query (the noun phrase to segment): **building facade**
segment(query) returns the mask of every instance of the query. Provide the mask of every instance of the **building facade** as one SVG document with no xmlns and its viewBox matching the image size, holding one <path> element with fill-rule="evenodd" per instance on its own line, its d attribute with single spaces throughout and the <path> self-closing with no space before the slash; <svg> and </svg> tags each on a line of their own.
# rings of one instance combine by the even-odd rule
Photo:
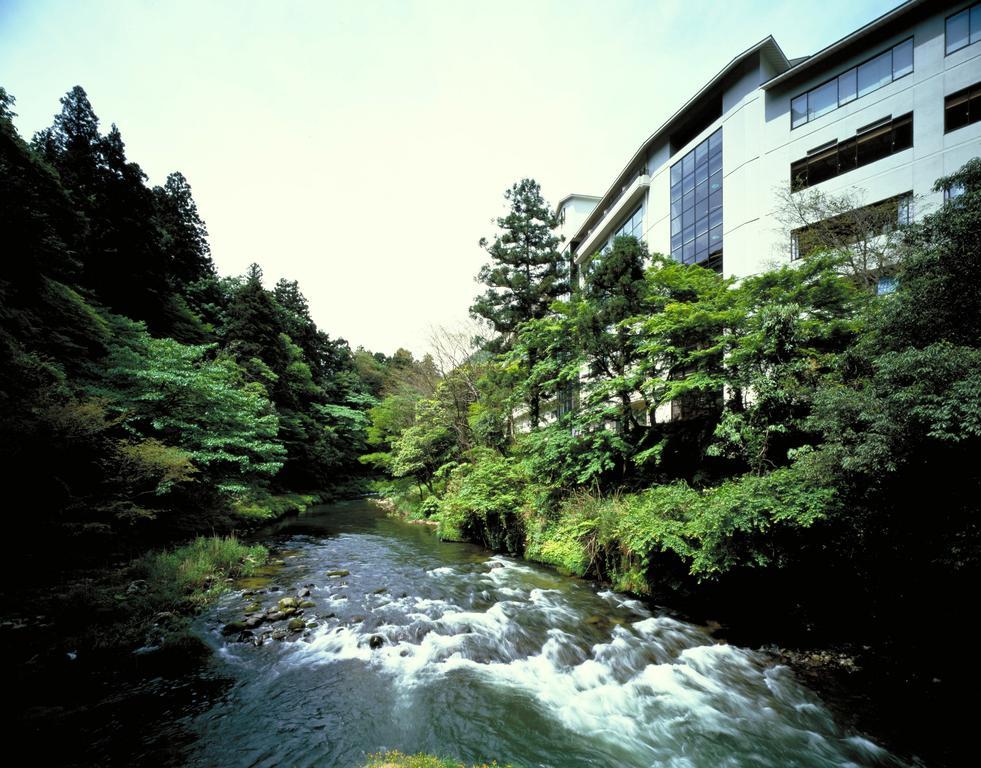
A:
<svg viewBox="0 0 981 768">
<path fill-rule="evenodd" d="M 931 191 L 935 180 L 981 154 L 981 3 L 911 0 L 811 56 L 789 61 L 772 36 L 738 55 L 639 147 L 603 196 L 570 195 L 558 205 L 567 254 L 580 268 L 620 234 L 631 234 L 646 242 L 650 250 L 717 270 L 727 276 L 745 277 L 788 262 L 795 256 L 791 237 L 778 215 L 787 192 L 818 189 L 829 194 L 856 193 L 867 205 L 895 199 L 900 220 L 921 216 L 942 202 L 942 195 Z"/>
</svg>

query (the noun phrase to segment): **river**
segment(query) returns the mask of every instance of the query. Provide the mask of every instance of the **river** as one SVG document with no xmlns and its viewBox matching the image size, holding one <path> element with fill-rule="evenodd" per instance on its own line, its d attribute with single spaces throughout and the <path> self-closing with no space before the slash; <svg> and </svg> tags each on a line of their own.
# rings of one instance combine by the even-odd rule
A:
<svg viewBox="0 0 981 768">
<path fill-rule="evenodd" d="M 166 712 L 171 721 L 153 740 L 169 747 L 152 762 L 197 766 L 360 766 L 366 754 L 387 749 L 428 752 L 465 760 L 560 768 L 594 766 L 686 768 L 901 765 L 896 759 L 860 735 L 843 731 L 817 696 L 797 683 L 791 671 L 760 653 L 720 642 L 707 628 L 680 620 L 669 612 L 526 562 L 494 555 L 473 546 L 438 542 L 429 529 L 390 519 L 368 502 L 353 502 L 316 509 L 262 533 L 284 563 L 269 580 L 243 583 L 197 620 L 195 629 L 215 651 L 204 676 L 216 682 L 212 689 L 199 685 Z M 304 601 L 302 629 L 277 640 L 267 636 L 286 622 L 265 623 L 242 635 L 221 633 L 228 623 L 291 596 Z"/>
</svg>

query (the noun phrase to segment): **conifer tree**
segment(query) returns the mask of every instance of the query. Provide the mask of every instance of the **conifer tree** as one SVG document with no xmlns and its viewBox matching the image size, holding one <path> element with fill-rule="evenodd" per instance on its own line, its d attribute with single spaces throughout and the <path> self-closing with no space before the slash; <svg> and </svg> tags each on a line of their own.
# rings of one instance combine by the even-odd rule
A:
<svg viewBox="0 0 981 768">
<path fill-rule="evenodd" d="M 488 346 L 495 351 L 508 350 L 521 323 L 544 317 L 552 301 L 569 292 L 569 267 L 557 249 L 562 240 L 552 232 L 560 221 L 542 196 L 539 184 L 532 179 L 523 179 L 512 186 L 504 195 L 511 208 L 506 216 L 497 218 L 496 223 L 500 231 L 490 243 L 485 237 L 479 243 L 490 254 L 492 261 L 481 268 L 477 279 L 488 287 L 471 308 L 472 314 L 489 322 L 499 336 Z M 530 422 L 534 428 L 539 421 L 540 393 L 532 387 L 528 404 Z M 529 370 L 535 366 L 536 352 L 531 348 L 526 362 Z"/>
</svg>

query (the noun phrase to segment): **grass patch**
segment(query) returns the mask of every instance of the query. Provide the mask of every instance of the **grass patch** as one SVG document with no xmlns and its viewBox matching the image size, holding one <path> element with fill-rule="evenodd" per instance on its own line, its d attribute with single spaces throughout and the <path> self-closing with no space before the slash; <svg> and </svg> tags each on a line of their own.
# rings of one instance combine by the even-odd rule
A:
<svg viewBox="0 0 981 768">
<path fill-rule="evenodd" d="M 147 553 L 98 580 L 78 580 L 63 597 L 63 601 L 58 607 L 59 621 L 66 627 L 60 639 L 74 647 L 103 651 L 182 642 L 185 638 L 189 617 L 228 589 L 232 580 L 253 574 L 268 560 L 266 547 L 245 545 L 233 536 L 198 537 L 186 545 L 166 550 Z"/>
<path fill-rule="evenodd" d="M 405 520 L 421 520 L 428 519 L 434 515 L 438 509 L 438 502 L 435 496 L 431 495 L 426 490 L 421 490 L 408 479 L 402 478 L 388 481 L 376 481 L 372 484 L 372 488 L 384 501 L 386 506 L 390 511 L 390 516 Z"/>
<path fill-rule="evenodd" d="M 476 764 L 468 767 L 466 764 L 453 760 L 441 758 L 431 755 L 423 754 L 407 755 L 397 751 L 390 751 L 369 756 L 364 768 L 489 768 L 500 765 L 496 762 Z"/>
<path fill-rule="evenodd" d="M 207 604 L 227 589 L 227 580 L 251 575 L 268 559 L 268 550 L 262 546 L 246 546 L 233 536 L 199 537 L 190 543 L 172 550 L 147 554 L 135 561 L 134 570 L 142 574 L 147 584 L 146 594 L 154 604 L 170 610 L 194 610 Z"/>
<path fill-rule="evenodd" d="M 260 523 L 275 520 L 291 514 L 303 514 L 309 507 L 322 502 L 321 496 L 317 494 L 291 493 L 282 494 L 267 494 L 238 501 L 233 506 L 234 514 L 238 517 L 253 523 Z"/>
</svg>

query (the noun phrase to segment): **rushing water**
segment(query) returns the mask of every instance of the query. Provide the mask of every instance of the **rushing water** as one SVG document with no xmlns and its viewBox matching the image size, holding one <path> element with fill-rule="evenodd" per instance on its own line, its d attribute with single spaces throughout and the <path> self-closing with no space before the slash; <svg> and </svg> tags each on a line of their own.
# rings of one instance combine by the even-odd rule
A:
<svg viewBox="0 0 981 768">
<path fill-rule="evenodd" d="M 216 652 L 211 672 L 232 682 L 207 702 L 188 707 L 179 723 L 185 746 L 173 761 L 198 766 L 359 766 L 367 753 L 388 749 L 433 752 L 466 760 L 491 760 L 525 766 L 656 766 L 673 767 L 899 765 L 885 752 L 860 735 L 844 733 L 815 695 L 798 685 L 790 671 L 755 652 L 715 641 L 706 628 L 676 620 L 665 612 L 540 567 L 497 556 L 469 546 L 437 542 L 429 530 L 388 519 L 369 504 L 351 503 L 322 509 L 281 525 L 267 537 L 287 563 L 260 595 L 233 592 L 198 621 L 198 630 Z M 311 592 L 303 618 L 310 626 L 284 640 L 246 641 L 220 633 L 226 622 L 242 618 L 245 605 L 256 599 L 269 606 L 305 587 Z M 266 624 L 254 632 L 259 637 L 273 628 Z M 339 568 L 350 574 L 327 576 Z"/>
</svg>

